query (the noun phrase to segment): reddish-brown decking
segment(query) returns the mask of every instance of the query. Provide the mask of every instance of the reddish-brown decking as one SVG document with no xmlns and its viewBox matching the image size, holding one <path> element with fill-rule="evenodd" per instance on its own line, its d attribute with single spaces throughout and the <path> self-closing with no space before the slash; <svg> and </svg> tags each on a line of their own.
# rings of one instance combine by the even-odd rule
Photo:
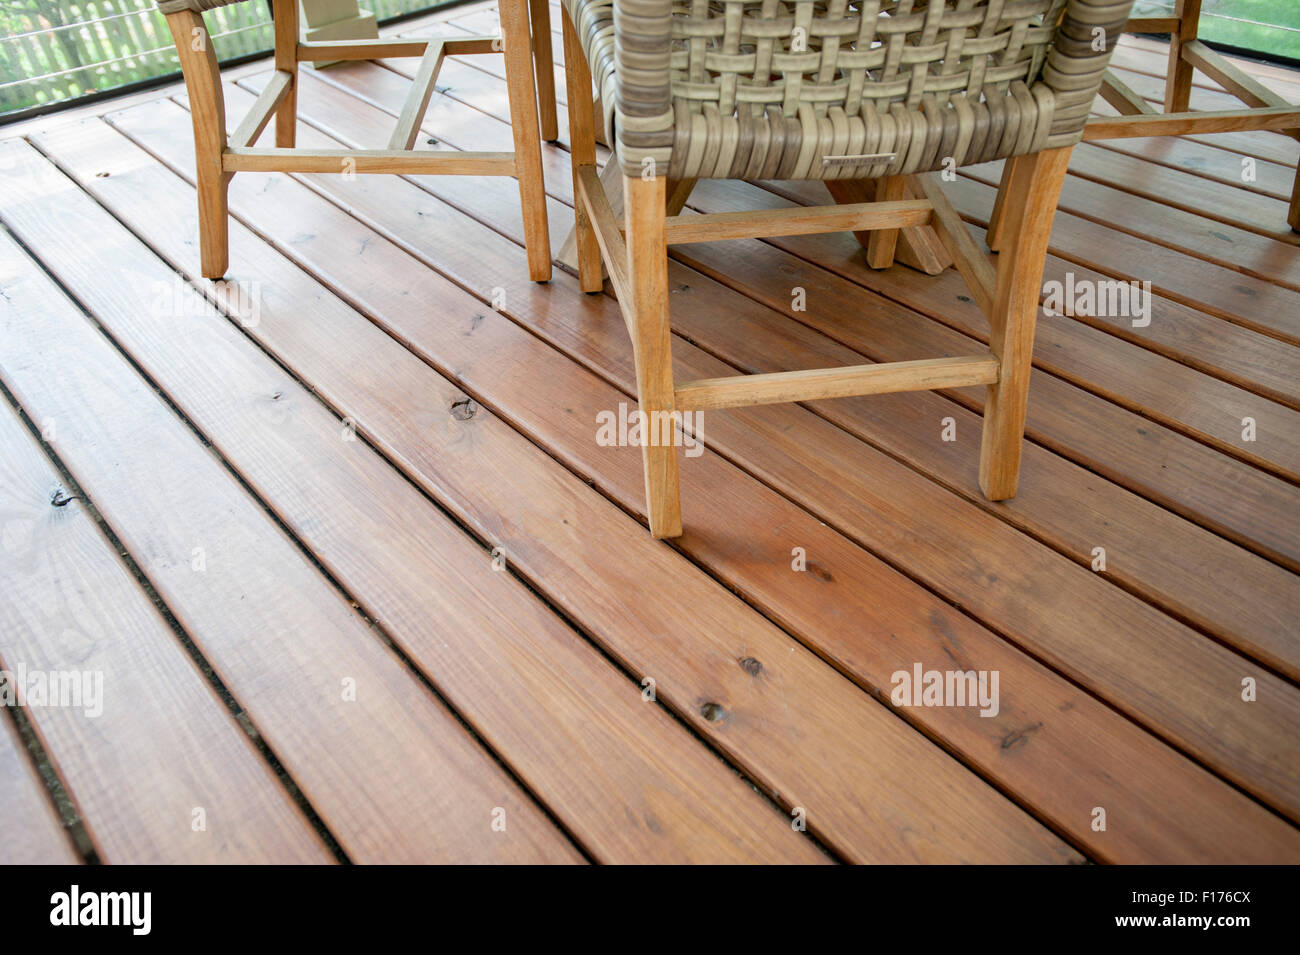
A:
<svg viewBox="0 0 1300 955">
<path fill-rule="evenodd" d="M 705 412 L 704 454 L 682 458 L 684 536 L 669 547 L 646 532 L 639 450 L 597 443 L 597 415 L 632 403 L 632 350 L 615 302 L 558 271 L 549 286 L 528 282 L 515 184 L 504 179 L 240 175 L 233 181 L 229 287 L 199 280 L 190 129 L 182 91 L 175 89 L 27 124 L 0 142 L 0 483 L 0 663 L 104 673 L 104 715 L 33 706 L 16 715 L 69 796 L 89 844 L 103 861 L 848 861 L 1300 862 L 1300 238 L 1284 224 L 1298 143 L 1267 132 L 1079 145 L 1055 223 L 1045 281 L 1149 280 L 1154 296 L 1149 326 L 1121 317 L 1040 318 L 1020 495 L 989 505 L 976 485 L 982 388 Z M 679 378 L 977 353 L 988 329 L 957 274 L 869 270 L 851 234 L 681 246 L 668 270 Z M 413 61 L 302 71 L 300 144 L 330 148 L 382 144 L 402 106 Z M 436 148 L 511 149 L 499 57 L 447 61 L 423 127 Z M 77 859 L 6 712 L 0 740 L 5 818 L 31 822 L 11 861 Z M 1000 711 L 890 705 L 892 674 L 923 668 L 998 671 Z M 689 207 L 708 212 L 824 200 L 820 184 L 700 182 Z M 1150 41 L 1125 40 L 1115 64 L 1135 91 L 1159 101 L 1164 58 Z M 985 224 L 1001 168 L 969 169 L 946 190 L 973 226 Z M 554 249 L 573 221 L 568 153 L 544 149 Z M 400 25 L 401 32 L 493 32 L 486 4 Z M 236 119 L 253 100 L 269 68 L 255 63 L 227 74 L 227 108 Z M 1300 78 L 1261 67 L 1279 93 L 1300 100 Z M 1224 93 L 1196 88 L 1192 104 L 1212 109 Z"/>
</svg>

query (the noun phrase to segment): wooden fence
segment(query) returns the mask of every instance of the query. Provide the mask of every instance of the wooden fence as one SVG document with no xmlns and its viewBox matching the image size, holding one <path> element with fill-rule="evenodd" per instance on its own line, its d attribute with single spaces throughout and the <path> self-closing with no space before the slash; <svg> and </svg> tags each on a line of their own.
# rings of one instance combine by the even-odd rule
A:
<svg viewBox="0 0 1300 955">
<path fill-rule="evenodd" d="M 10 113 L 176 72 L 179 68 L 168 29 L 153 0 L 0 0 L 0 116 Z M 273 35 L 269 6 L 264 0 L 253 0 L 220 8 L 205 14 L 217 54 L 223 60 L 271 49 Z M 363 9 L 373 10 L 380 21 L 399 14 L 440 6 L 446 0 L 358 0 Z"/>
</svg>

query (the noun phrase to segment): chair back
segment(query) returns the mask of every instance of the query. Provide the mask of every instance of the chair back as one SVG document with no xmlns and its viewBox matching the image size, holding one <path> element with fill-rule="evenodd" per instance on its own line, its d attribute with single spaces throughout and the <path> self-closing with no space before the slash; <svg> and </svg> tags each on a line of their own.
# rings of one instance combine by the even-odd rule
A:
<svg viewBox="0 0 1300 955">
<path fill-rule="evenodd" d="M 962 165 L 1070 145 L 1078 140 L 1134 0 L 607 0 L 613 4 L 614 59 L 617 71 L 614 110 L 623 163 L 629 170 L 649 159 L 669 163 L 669 176 L 712 175 L 788 178 L 857 178 L 937 169 L 947 157 Z M 853 155 L 895 153 L 888 164 L 853 164 Z M 730 158 L 703 154 L 715 145 L 725 154 L 734 138 L 737 148 Z"/>
</svg>

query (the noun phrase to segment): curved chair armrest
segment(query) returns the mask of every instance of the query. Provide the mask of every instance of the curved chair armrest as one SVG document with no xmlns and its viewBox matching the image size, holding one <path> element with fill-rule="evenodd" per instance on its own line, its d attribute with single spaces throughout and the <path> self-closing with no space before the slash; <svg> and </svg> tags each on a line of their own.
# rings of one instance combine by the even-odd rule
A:
<svg viewBox="0 0 1300 955">
<path fill-rule="evenodd" d="M 657 174 L 665 174 L 673 140 L 673 113 L 670 83 L 670 54 L 672 19 L 672 0 L 614 0 L 615 59 L 617 66 L 617 88 L 614 106 L 614 121 L 618 131 L 619 159 L 627 173 L 640 175 L 649 167 Z"/>
<path fill-rule="evenodd" d="M 1133 0 L 1069 0 L 1043 67 L 1041 81 L 1054 93 L 1055 109 L 1046 148 L 1055 148 L 1073 145 L 1080 139 L 1092 105 L 1100 91 L 1106 69 L 1117 41 L 1123 32 L 1133 5 Z"/>
</svg>

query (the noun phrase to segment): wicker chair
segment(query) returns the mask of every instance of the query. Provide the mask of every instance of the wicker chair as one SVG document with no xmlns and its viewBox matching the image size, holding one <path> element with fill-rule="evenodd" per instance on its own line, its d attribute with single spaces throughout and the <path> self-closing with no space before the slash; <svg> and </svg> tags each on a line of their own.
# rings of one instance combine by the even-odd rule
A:
<svg viewBox="0 0 1300 955">
<path fill-rule="evenodd" d="M 363 174 L 368 173 L 490 175 L 516 176 L 519 183 L 530 277 L 537 282 L 550 279 L 551 263 L 538 125 L 537 101 L 532 71 L 527 0 L 499 0 L 503 38 L 467 36 L 412 40 L 299 41 L 297 0 L 272 0 L 275 43 L 275 69 L 267 84 L 235 131 L 228 136 L 218 63 L 201 13 L 242 0 L 157 0 L 175 42 L 191 107 L 196 149 L 196 184 L 199 208 L 201 271 L 206 278 L 222 278 L 228 266 L 228 185 L 238 171 Z M 298 62 L 360 60 L 406 56 L 422 58 L 411 89 L 385 150 L 308 150 L 295 148 Z M 441 65 L 447 55 L 504 52 L 514 141 L 514 153 L 412 150 Z M 273 116 L 275 120 L 275 147 L 254 146 Z"/>
<path fill-rule="evenodd" d="M 979 481 L 991 501 L 1015 496 L 1041 278 L 1053 214 L 1072 147 L 1078 141 L 1133 0 L 562 0 L 574 179 L 577 267 L 584 292 L 602 289 L 602 258 L 633 338 L 638 398 L 647 436 L 642 442 L 650 531 L 659 538 L 681 534 L 675 436 L 653 422 L 680 422 L 680 412 L 890 392 L 987 385 Z M 991 322 L 989 354 L 674 383 L 667 289 L 667 245 L 723 239 L 852 230 L 863 240 L 871 267 L 891 266 L 900 231 L 931 225 Z M 1012 169 L 1000 210 L 1006 243 L 995 272 L 928 171 L 1006 158 Z M 678 215 L 698 178 L 824 179 L 838 205 L 709 215 Z M 615 176 L 596 174 L 593 72 Z M 621 186 L 624 224 L 618 222 L 613 186 Z"/>
</svg>

